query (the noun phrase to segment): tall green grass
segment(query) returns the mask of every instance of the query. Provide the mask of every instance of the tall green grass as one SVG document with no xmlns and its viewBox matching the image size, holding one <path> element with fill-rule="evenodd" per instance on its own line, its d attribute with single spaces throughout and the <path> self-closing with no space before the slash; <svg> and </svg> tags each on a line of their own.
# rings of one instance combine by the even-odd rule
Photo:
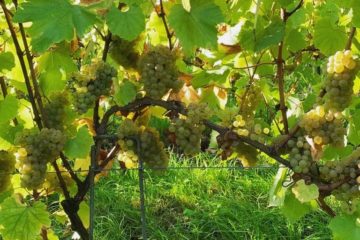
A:
<svg viewBox="0 0 360 240">
<path fill-rule="evenodd" d="M 201 155 L 193 159 L 172 159 L 170 169 L 161 174 L 146 171 L 146 207 L 147 233 L 149 239 L 251 239 L 331 239 L 331 233 L 326 226 L 329 219 L 324 213 L 318 212 L 310 213 L 297 223 L 291 225 L 281 214 L 278 208 L 267 208 L 268 192 L 277 168 L 243 169 L 185 169 L 189 167 L 209 166 L 211 167 L 225 165 L 207 155 Z M 95 240 L 141 239 L 140 205 L 138 179 L 138 173 L 135 169 L 126 171 L 113 171 L 96 185 L 96 198 Z"/>
</svg>

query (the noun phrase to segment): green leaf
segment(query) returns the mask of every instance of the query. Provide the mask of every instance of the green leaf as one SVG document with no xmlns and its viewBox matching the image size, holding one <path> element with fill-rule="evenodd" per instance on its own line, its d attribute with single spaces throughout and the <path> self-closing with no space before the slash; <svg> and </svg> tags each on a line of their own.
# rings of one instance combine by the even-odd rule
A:
<svg viewBox="0 0 360 240">
<path fill-rule="evenodd" d="M 207 103 L 210 108 L 213 109 L 219 109 L 220 107 L 220 103 L 218 97 L 216 96 L 212 87 L 210 87 L 203 89 L 203 90 L 200 101 L 201 102 Z"/>
<path fill-rule="evenodd" d="M 10 147 L 14 145 L 14 141 L 17 134 L 18 133 L 23 130 L 23 129 L 22 125 L 12 126 L 7 122 L 6 123 L 0 124 L 0 150 L 4 149 L 5 150 L 9 149 Z"/>
<path fill-rule="evenodd" d="M 0 124 L 3 123 L 5 123 L 17 116 L 18 111 L 19 107 L 19 103 L 17 98 L 13 96 L 9 95 L 7 95 L 4 100 L 0 101 Z"/>
<path fill-rule="evenodd" d="M 32 38 L 32 46 L 34 51 L 42 52 L 48 49 L 51 45 L 65 40 L 70 41 L 76 36 L 82 37 L 91 26 L 96 23 L 97 19 L 96 16 L 91 13 L 84 8 L 78 5 L 71 5 L 68 0 L 54 0 L 50 1 L 46 0 L 33 0 L 22 4 L 21 4 L 19 9 L 14 16 L 14 21 L 19 22 L 33 22 L 29 29 L 29 33 Z"/>
<path fill-rule="evenodd" d="M 84 158 L 89 155 L 91 146 L 93 142 L 93 140 L 86 126 L 82 126 L 78 131 L 76 136 L 68 141 L 66 142 L 64 150 L 66 155 L 71 158 Z"/>
<path fill-rule="evenodd" d="M 360 143 L 360 111 L 356 111 L 355 113 L 351 115 L 351 117 L 349 121 L 349 130 L 348 139 L 351 143 L 355 145 L 359 145 Z"/>
<path fill-rule="evenodd" d="M 230 71 L 228 69 L 222 68 L 218 70 L 206 71 L 202 71 L 199 73 L 194 75 L 193 80 L 192 78 L 191 83 L 194 88 L 198 88 L 203 87 L 209 84 L 214 83 L 220 84 L 225 83 Z"/>
<path fill-rule="evenodd" d="M 296 29 L 292 29 L 287 35 L 284 42 L 285 42 L 285 45 L 290 51 L 295 52 L 304 48 L 308 45 L 307 44 L 305 40 L 305 36 Z"/>
<path fill-rule="evenodd" d="M 325 147 L 322 157 L 322 160 L 331 160 L 340 159 L 346 156 L 347 156 L 353 152 L 353 148 L 352 146 L 348 146 L 340 148 L 333 147 L 328 145 L 328 146 Z"/>
<path fill-rule="evenodd" d="M 141 32 L 145 29 L 145 17 L 140 7 L 136 5 L 130 5 L 128 11 L 122 11 L 117 8 L 112 6 L 110 10 L 106 16 L 106 20 L 110 30 L 112 33 L 126 40 L 131 41 L 137 38 Z"/>
<path fill-rule="evenodd" d="M 133 101 L 136 97 L 137 91 L 136 87 L 132 82 L 128 80 L 124 80 L 124 81 L 120 83 L 120 84 L 117 88 L 114 96 L 116 103 L 117 103 L 121 106 L 123 106 Z"/>
<path fill-rule="evenodd" d="M 316 199 L 319 197 L 319 191 L 318 187 L 314 184 L 306 185 L 304 180 L 303 179 L 299 181 L 292 187 L 292 191 L 298 200 L 303 203 L 306 202 Z"/>
<path fill-rule="evenodd" d="M 54 51 L 49 51 L 43 54 L 39 59 L 39 72 L 41 73 L 40 78 L 40 88 L 44 91 L 45 95 L 49 95 L 51 92 L 63 90 L 66 84 L 65 80 L 69 78 L 69 74 L 77 70 L 77 66 L 72 59 L 70 53 L 65 46 L 56 48 Z"/>
<path fill-rule="evenodd" d="M 307 203 L 302 203 L 290 192 L 287 193 L 285 197 L 284 203 L 280 210 L 291 223 L 295 222 L 311 211 L 311 206 Z"/>
<path fill-rule="evenodd" d="M 272 186 L 269 192 L 269 206 L 280 206 L 283 204 L 285 196 L 286 190 L 287 189 L 283 187 L 283 183 L 286 178 L 286 176 L 288 169 L 284 168 L 279 168 L 276 175 Z"/>
<path fill-rule="evenodd" d="M 191 11 L 191 5 L 190 0 L 182 0 L 182 4 L 184 9 L 189 12 Z"/>
<path fill-rule="evenodd" d="M 46 205 L 39 201 L 36 202 L 31 206 L 22 205 L 16 202 L 15 198 L 7 198 L 0 206 L 0 224 L 3 228 L 2 227 L 0 231 L 4 239 L 19 240 L 32 240 L 36 238 L 40 233 L 42 226 L 50 227 L 51 222 L 49 218 L 49 214 L 46 210 Z"/>
<path fill-rule="evenodd" d="M 217 44 L 217 32 L 216 25 L 222 22 L 224 18 L 220 9 L 217 5 L 213 4 L 212 1 L 204 0 L 195 0 L 191 2 L 191 8 L 190 13 L 186 11 L 181 4 L 177 4 L 172 7 L 168 18 L 170 26 L 174 29 L 175 33 L 187 54 L 191 54 L 193 50 L 197 47 L 212 48 L 216 48 Z"/>
<path fill-rule="evenodd" d="M 360 239 L 360 228 L 358 223 L 358 216 L 354 215 L 339 215 L 331 219 L 329 226 L 333 234 L 335 240 L 356 240 Z"/>
<path fill-rule="evenodd" d="M 359 0 L 353 0 L 352 3 L 352 11 L 353 15 L 352 22 L 353 26 L 359 28 L 360 26 L 360 5 L 358 1 Z"/>
<path fill-rule="evenodd" d="M 319 48 L 321 52 L 327 55 L 331 55 L 335 53 L 335 52 L 344 48 L 347 40 L 346 32 L 344 27 L 337 26 L 330 18 L 324 17 L 317 21 L 314 28 L 314 43 L 315 47 Z"/>
<path fill-rule="evenodd" d="M 2 52 L 4 53 L 0 53 L 0 72 L 2 72 L 4 70 L 8 70 L 10 71 L 14 66 L 15 68 L 15 59 L 12 53 L 10 52 Z"/>
<path fill-rule="evenodd" d="M 282 41 L 285 33 L 285 26 L 284 22 L 279 19 L 275 19 L 267 26 L 257 34 L 256 39 L 255 47 L 255 51 L 260 51 L 270 46 L 275 45 Z"/>
</svg>

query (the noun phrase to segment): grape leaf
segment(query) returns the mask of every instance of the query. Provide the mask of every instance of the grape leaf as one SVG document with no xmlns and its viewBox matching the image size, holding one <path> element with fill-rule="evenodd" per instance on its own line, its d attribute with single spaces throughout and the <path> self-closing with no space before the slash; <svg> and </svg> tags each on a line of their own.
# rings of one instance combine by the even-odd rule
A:
<svg viewBox="0 0 360 240">
<path fill-rule="evenodd" d="M 82 202 L 79 207 L 78 214 L 83 223 L 86 229 L 87 227 L 88 229 L 90 222 L 90 209 L 87 203 L 86 202 Z"/>
<path fill-rule="evenodd" d="M 314 30 L 314 43 L 315 47 L 319 48 L 321 52 L 325 54 L 325 55 L 329 55 L 333 54 L 337 51 L 343 49 L 346 43 L 347 39 L 346 31 L 344 27 L 337 26 L 329 17 L 325 17 L 318 20 L 315 25 Z"/>
<path fill-rule="evenodd" d="M 306 202 L 316 199 L 319 197 L 319 192 L 318 187 L 314 184 L 306 185 L 304 180 L 302 179 L 296 183 L 292 189 L 292 191 L 298 200 L 303 203 Z"/>
<path fill-rule="evenodd" d="M 342 239 L 351 240 L 356 240 L 360 239 L 360 228 L 358 224 L 357 223 L 358 219 L 356 215 L 339 215 L 330 220 L 329 227 L 330 228 L 333 234 L 335 240 L 344 240 Z"/>
<path fill-rule="evenodd" d="M 0 124 L 0 150 L 3 149 L 8 149 L 12 146 L 13 146 L 16 134 L 21 131 L 23 130 L 23 129 L 22 125 L 12 126 L 7 122 L 6 123 Z"/>
<path fill-rule="evenodd" d="M 0 53 L 0 72 L 2 72 L 4 70 L 11 70 L 14 66 L 15 68 L 15 60 L 13 54 L 10 52 L 2 52 L 4 53 Z"/>
<path fill-rule="evenodd" d="M 331 160 L 340 159 L 346 156 L 347 156 L 353 152 L 353 147 L 351 146 L 346 146 L 342 148 L 337 148 L 329 145 L 325 147 L 322 157 L 322 160 Z"/>
<path fill-rule="evenodd" d="M 68 74 L 73 72 L 77 70 L 77 66 L 76 65 L 70 56 L 70 52 L 64 48 L 59 47 L 53 51 L 45 52 L 39 59 L 39 72 L 41 73 L 40 78 L 40 86 L 46 95 L 50 94 L 51 92 L 63 90 L 66 84 L 65 78 L 68 79 Z"/>
<path fill-rule="evenodd" d="M 0 101 L 0 114 L 1 118 L 0 119 L 0 123 L 4 123 L 7 122 L 17 116 L 18 111 L 19 107 L 19 103 L 17 98 L 13 96 L 9 95 L 7 95 L 4 100 Z"/>
<path fill-rule="evenodd" d="M 93 142 L 92 138 L 86 126 L 83 126 L 78 130 L 77 135 L 73 138 L 67 141 L 67 142 L 64 149 L 66 155 L 71 158 L 84 158 L 89 155 L 90 149 Z"/>
<path fill-rule="evenodd" d="M 351 117 L 349 121 L 349 128 L 348 141 L 355 145 L 359 145 L 360 143 L 360 137 L 359 139 L 360 133 L 360 112 L 358 111 L 355 112 L 355 113 L 351 115 Z"/>
<path fill-rule="evenodd" d="M 33 22 L 29 29 L 29 33 L 32 38 L 31 44 L 32 42 L 33 51 L 42 52 L 48 49 L 51 45 L 65 40 L 70 41 L 75 37 L 75 32 L 77 36 L 81 37 L 86 33 L 87 29 L 97 22 L 96 16 L 79 5 L 71 5 L 68 0 L 54 0 L 50 1 L 46 0 L 32 0 L 21 4 L 19 9 L 15 14 L 13 19 L 17 22 Z"/>
<path fill-rule="evenodd" d="M 226 82 L 226 80 L 229 74 L 229 70 L 225 68 L 221 68 L 221 69 L 209 71 L 202 71 L 197 74 L 196 73 L 191 81 L 192 86 L 195 88 L 199 88 L 207 85 L 213 83 L 221 84 Z"/>
<path fill-rule="evenodd" d="M 360 5 L 358 1 L 359 0 L 353 0 L 351 4 L 352 8 L 353 17 L 352 19 L 352 23 L 355 27 L 359 28 L 360 26 Z"/>
<path fill-rule="evenodd" d="M 271 23 L 262 30 L 258 32 L 256 38 L 255 49 L 256 51 L 260 51 L 270 46 L 277 44 L 283 39 L 285 32 L 285 24 L 279 19 L 274 19 Z"/>
<path fill-rule="evenodd" d="M 287 193 L 285 197 L 284 203 L 280 210 L 291 223 L 295 222 L 311 211 L 311 205 L 307 203 L 302 203 L 290 192 Z"/>
<path fill-rule="evenodd" d="M 296 29 L 292 29 L 286 36 L 285 41 L 285 46 L 291 51 L 295 52 L 304 48 L 307 46 L 304 35 L 301 33 Z"/>
<path fill-rule="evenodd" d="M 221 23 L 224 19 L 224 18 L 220 9 L 218 6 L 207 0 L 195 0 L 191 2 L 191 8 L 190 12 L 186 11 L 181 4 L 177 4 L 172 7 L 168 18 L 170 26 L 175 30 L 175 33 L 183 47 L 185 53 L 190 54 L 197 47 L 212 48 L 216 48 L 217 44 L 217 33 L 216 24 Z"/>
<path fill-rule="evenodd" d="M 39 201 L 36 202 L 31 206 L 22 205 L 16 202 L 15 198 L 7 198 L 0 206 L 0 224 L 3 228 L 2 227 L 0 231 L 4 239 L 19 240 L 32 240 L 36 238 L 40 233 L 42 226 L 50 226 L 51 222 L 49 218 L 49 214 L 46 210 L 45 204 Z"/>
<path fill-rule="evenodd" d="M 276 175 L 272 186 L 269 192 L 269 206 L 273 207 L 274 206 L 280 206 L 282 205 L 285 198 L 286 188 L 284 188 L 282 184 L 286 178 L 286 174 L 288 170 L 289 169 L 283 168 L 279 168 Z"/>
<path fill-rule="evenodd" d="M 125 80 L 117 87 L 116 92 L 114 96 L 116 102 L 121 106 L 123 106 L 133 101 L 136 97 L 137 91 L 136 87 L 131 81 Z"/>
<path fill-rule="evenodd" d="M 138 5 L 129 5 L 129 9 L 125 12 L 124 12 L 113 6 L 110 9 L 106 16 L 106 20 L 110 30 L 114 34 L 126 40 L 131 41 L 135 39 L 145 28 L 145 17 L 141 9 Z"/>
</svg>

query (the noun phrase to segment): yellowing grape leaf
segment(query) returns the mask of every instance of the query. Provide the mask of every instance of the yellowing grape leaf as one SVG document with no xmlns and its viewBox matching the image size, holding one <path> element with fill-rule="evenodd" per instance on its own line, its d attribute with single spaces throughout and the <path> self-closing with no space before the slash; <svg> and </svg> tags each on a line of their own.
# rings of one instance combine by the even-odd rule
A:
<svg viewBox="0 0 360 240">
<path fill-rule="evenodd" d="M 319 197 L 319 191 L 318 187 L 314 184 L 306 185 L 304 180 L 303 179 L 299 181 L 293 186 L 292 191 L 298 200 L 303 203 L 306 202 L 316 199 Z"/>
<path fill-rule="evenodd" d="M 93 140 L 86 126 L 84 126 L 80 128 L 79 129 L 76 136 L 68 141 L 66 142 L 64 150 L 66 155 L 70 158 L 85 158 L 89 155 L 91 146 L 93 142 Z"/>
<path fill-rule="evenodd" d="M 339 215 L 331 219 L 329 226 L 333 234 L 334 239 L 337 240 L 356 240 L 360 239 L 360 227 L 358 223 L 357 225 L 358 218 L 360 216 L 352 215 Z"/>
<path fill-rule="evenodd" d="M 70 41 L 74 38 L 75 34 L 80 37 L 84 35 L 90 26 L 97 22 L 96 16 L 84 8 L 78 5 L 73 5 L 67 0 L 32 0 L 21 4 L 19 9 L 14 16 L 14 21 L 19 22 L 33 22 L 28 32 L 32 38 L 31 44 L 32 42 L 33 51 L 42 52 L 48 49 L 51 45 L 65 40 Z"/>
<path fill-rule="evenodd" d="M 179 39 L 186 53 L 191 54 L 193 50 L 197 47 L 212 48 L 216 48 L 217 44 L 217 32 L 216 25 L 224 21 L 224 18 L 221 11 L 219 7 L 208 0 L 192 0 L 191 3 L 191 9 L 189 12 L 185 10 L 182 4 L 177 4 L 172 7 L 168 17 L 170 26 L 175 30 L 175 34 Z"/>
<path fill-rule="evenodd" d="M 110 10 L 106 16 L 106 20 L 110 30 L 113 34 L 117 35 L 122 38 L 129 41 L 136 39 L 139 35 L 145 28 L 145 17 L 140 7 L 134 4 L 127 6 L 130 8 L 126 11 L 122 11 L 117 8 L 113 6 Z"/>
<path fill-rule="evenodd" d="M 80 205 L 79 209 L 78 214 L 83 223 L 85 228 L 88 228 L 90 224 L 90 217 L 89 212 L 90 210 L 88 204 L 86 202 L 82 202 Z"/>
<path fill-rule="evenodd" d="M 22 205 L 16 202 L 14 198 L 7 198 L 0 206 L 0 224 L 2 227 L 0 232 L 4 239 L 19 240 L 31 240 L 35 239 L 38 234 L 39 236 L 42 226 L 50 227 L 51 222 L 49 218 L 49 214 L 46 210 L 45 204 L 41 202 L 36 202 L 31 206 Z"/>
</svg>

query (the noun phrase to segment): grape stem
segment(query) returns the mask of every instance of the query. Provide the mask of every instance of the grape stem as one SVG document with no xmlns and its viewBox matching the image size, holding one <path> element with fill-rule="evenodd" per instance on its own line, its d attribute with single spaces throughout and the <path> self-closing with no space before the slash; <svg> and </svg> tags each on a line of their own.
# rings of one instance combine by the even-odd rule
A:
<svg viewBox="0 0 360 240">
<path fill-rule="evenodd" d="M 352 42 L 356 32 L 356 27 L 352 27 L 350 32 L 348 40 L 345 47 L 345 50 L 350 50 L 351 48 Z"/>
<path fill-rule="evenodd" d="M 168 40 L 169 48 L 171 50 L 173 49 L 172 38 L 173 34 L 170 32 L 166 19 L 166 14 L 164 10 L 163 2 L 164 1 L 160 0 L 160 12 L 157 11 L 155 6 L 155 10 L 157 14 L 162 20 L 167 36 Z"/>
</svg>

